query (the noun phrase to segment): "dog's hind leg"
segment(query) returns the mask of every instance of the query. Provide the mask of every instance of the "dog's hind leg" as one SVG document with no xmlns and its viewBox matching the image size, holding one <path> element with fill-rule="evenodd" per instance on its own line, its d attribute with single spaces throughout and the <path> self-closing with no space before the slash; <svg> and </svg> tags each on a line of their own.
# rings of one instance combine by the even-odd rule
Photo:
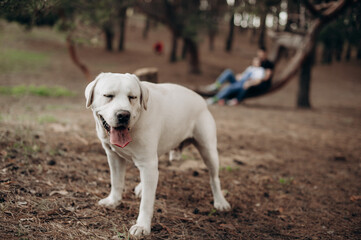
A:
<svg viewBox="0 0 361 240">
<path fill-rule="evenodd" d="M 194 143 L 194 140 L 191 138 L 187 139 L 186 139 L 182 142 L 180 144 L 177 148 L 174 149 L 169 152 L 169 161 L 177 160 L 181 160 L 182 158 L 182 153 L 183 149 L 189 145 Z"/>
<path fill-rule="evenodd" d="M 221 189 L 219 177 L 219 161 L 217 147 L 216 124 L 210 112 L 205 110 L 200 116 L 195 126 L 194 133 L 194 144 L 197 148 L 201 155 L 203 160 L 209 171 L 210 177 L 210 184 L 214 199 L 214 206 L 217 210 L 224 211 L 230 210 L 230 204 L 226 200 L 223 195 Z"/>
<path fill-rule="evenodd" d="M 181 160 L 182 154 L 182 150 L 178 148 L 174 149 L 169 152 L 169 160 L 170 162 L 175 160 L 178 161 L 176 160 Z"/>
<path fill-rule="evenodd" d="M 142 190 L 142 186 L 141 182 L 135 187 L 134 192 L 136 196 L 136 197 L 141 198 Z"/>
</svg>

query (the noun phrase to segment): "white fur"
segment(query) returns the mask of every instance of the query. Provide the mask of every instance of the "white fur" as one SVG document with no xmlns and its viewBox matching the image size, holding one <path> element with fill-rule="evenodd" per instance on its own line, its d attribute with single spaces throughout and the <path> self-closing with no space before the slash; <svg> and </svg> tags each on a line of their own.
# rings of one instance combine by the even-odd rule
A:
<svg viewBox="0 0 361 240">
<path fill-rule="evenodd" d="M 210 182 L 214 200 L 214 207 L 222 211 L 229 210 L 230 206 L 222 194 L 218 175 L 219 165 L 217 148 L 216 127 L 215 122 L 204 100 L 194 92 L 178 85 L 172 84 L 154 84 L 146 82 L 140 82 L 135 75 L 127 74 L 102 73 L 86 87 L 85 94 L 87 101 L 86 106 L 92 108 L 96 124 L 97 134 L 106 152 L 110 168 L 111 182 L 111 190 L 108 197 L 99 201 L 99 204 L 113 209 L 120 204 L 124 187 L 125 165 L 126 160 L 133 161 L 139 170 L 141 182 L 135 189 L 135 194 L 141 198 L 140 209 L 136 224 L 130 228 L 130 233 L 135 236 L 146 235 L 150 233 L 156 189 L 158 181 L 158 157 L 176 148 L 186 139 L 193 139 L 210 173 Z M 124 149 L 110 144 L 109 138 L 99 118 L 99 113 L 110 126 L 115 126 L 115 113 L 123 110 L 130 111 L 131 119 L 129 124 L 130 134 L 133 140 Z M 115 98 L 109 99 L 102 95 L 113 94 Z M 129 95 L 138 97 L 132 100 L 127 99 Z"/>
</svg>

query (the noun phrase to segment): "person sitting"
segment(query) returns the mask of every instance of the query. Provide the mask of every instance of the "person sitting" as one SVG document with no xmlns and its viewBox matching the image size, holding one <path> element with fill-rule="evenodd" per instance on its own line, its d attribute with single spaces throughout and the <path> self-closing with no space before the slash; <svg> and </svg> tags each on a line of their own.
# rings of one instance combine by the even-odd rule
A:
<svg viewBox="0 0 361 240">
<path fill-rule="evenodd" d="M 206 87 L 206 91 L 212 92 L 213 91 L 218 91 L 224 83 L 229 82 L 231 83 L 228 90 L 221 91 L 212 98 L 207 100 L 208 104 L 213 104 L 217 102 L 223 106 L 225 102 L 229 105 L 236 105 L 243 100 L 246 96 L 250 96 L 259 95 L 268 91 L 272 84 L 272 78 L 274 66 L 272 62 L 267 59 L 267 53 L 265 48 L 260 48 L 257 52 L 258 60 L 260 61 L 260 65 L 256 64 L 258 67 L 263 68 L 263 71 L 258 69 L 258 73 L 255 73 L 254 77 L 249 77 L 249 73 L 245 74 L 247 70 L 242 74 L 235 75 L 231 70 L 227 69 L 220 75 L 215 83 L 210 85 Z M 242 79 L 247 77 L 248 76 L 250 80 L 249 81 Z M 225 101 L 231 99 L 231 100 L 227 102 Z"/>
<path fill-rule="evenodd" d="M 224 83 L 228 82 L 231 84 L 225 88 L 220 91 L 213 97 L 208 99 L 207 102 L 209 104 L 213 104 L 220 101 L 221 105 L 223 105 L 224 101 L 231 99 L 229 98 L 235 96 L 238 101 L 242 99 L 245 93 L 244 85 L 252 85 L 251 82 L 258 81 L 258 79 L 263 79 L 265 76 L 265 69 L 261 65 L 260 59 L 256 57 L 252 60 L 252 65 L 247 68 L 242 74 L 236 77 L 233 72 L 229 69 L 225 70 L 217 79 L 216 82 L 208 86 L 208 89 L 211 91 L 220 89 Z"/>
</svg>

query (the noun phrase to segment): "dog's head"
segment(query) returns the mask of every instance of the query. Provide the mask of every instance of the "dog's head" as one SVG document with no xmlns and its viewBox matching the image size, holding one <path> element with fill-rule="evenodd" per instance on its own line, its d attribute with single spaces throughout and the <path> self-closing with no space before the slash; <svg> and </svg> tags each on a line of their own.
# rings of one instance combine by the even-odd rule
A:
<svg viewBox="0 0 361 240">
<path fill-rule="evenodd" d="M 132 140 L 129 132 L 134 126 L 137 121 L 142 110 L 146 110 L 149 95 L 148 90 L 139 80 L 135 75 L 130 74 L 102 73 L 97 76 L 95 80 L 88 84 L 85 91 L 86 103 L 86 107 L 92 109 L 105 130 L 109 133 L 111 143 L 120 147 L 124 147 Z"/>
</svg>

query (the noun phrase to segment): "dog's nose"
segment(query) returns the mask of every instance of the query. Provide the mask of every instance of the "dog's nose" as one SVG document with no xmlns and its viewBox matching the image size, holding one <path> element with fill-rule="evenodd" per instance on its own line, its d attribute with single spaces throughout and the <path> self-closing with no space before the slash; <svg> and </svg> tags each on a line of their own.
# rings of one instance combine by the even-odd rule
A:
<svg viewBox="0 0 361 240">
<path fill-rule="evenodd" d="M 130 112 L 126 111 L 120 111 L 122 112 L 118 112 L 116 115 L 119 123 L 124 124 L 124 123 L 128 123 L 128 122 L 130 118 Z"/>
</svg>

